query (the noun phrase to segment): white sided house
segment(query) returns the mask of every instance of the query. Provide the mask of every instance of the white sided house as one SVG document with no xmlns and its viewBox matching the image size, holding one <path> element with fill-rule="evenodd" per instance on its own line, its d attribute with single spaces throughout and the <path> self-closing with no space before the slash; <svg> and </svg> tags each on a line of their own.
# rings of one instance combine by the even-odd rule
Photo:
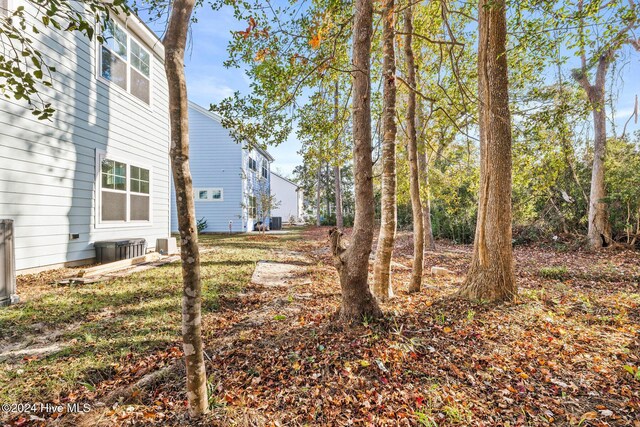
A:
<svg viewBox="0 0 640 427">
<path fill-rule="evenodd" d="M 169 141 L 168 96 L 163 59 L 164 55 L 162 43 L 135 15 L 115 17 L 104 34 L 105 42 L 102 46 L 95 37 L 91 41 L 79 34 L 43 28 L 31 37 L 50 65 L 54 65 L 53 88 L 43 88 L 42 97 L 57 110 L 51 120 L 37 120 L 23 102 L 0 98 L 0 219 L 13 219 L 16 270 L 21 271 L 92 262 L 96 257 L 94 242 L 102 240 L 144 238 L 150 248 L 155 247 L 156 239 L 169 237 Z M 11 9 L 23 5 L 37 27 L 39 22 L 29 1 L 5 0 Z M 8 42 L 0 36 L 0 43 Z"/>
<path fill-rule="evenodd" d="M 220 116 L 190 101 L 189 112 L 190 165 L 193 182 L 196 218 L 207 222 L 204 232 L 242 232 L 253 231 L 256 222 L 261 221 L 259 209 L 259 198 L 261 194 L 269 194 L 271 177 L 270 164 L 274 160 L 268 152 L 260 149 L 247 150 L 234 141 L 229 131 L 222 126 Z M 178 223 L 175 193 L 171 191 L 171 232 L 178 232 Z"/>
<path fill-rule="evenodd" d="M 271 173 L 271 193 L 279 203 L 278 207 L 272 211 L 272 217 L 281 217 L 283 223 L 298 223 L 304 221 L 303 214 L 303 192 L 302 188 L 292 181 L 273 172 Z"/>
</svg>

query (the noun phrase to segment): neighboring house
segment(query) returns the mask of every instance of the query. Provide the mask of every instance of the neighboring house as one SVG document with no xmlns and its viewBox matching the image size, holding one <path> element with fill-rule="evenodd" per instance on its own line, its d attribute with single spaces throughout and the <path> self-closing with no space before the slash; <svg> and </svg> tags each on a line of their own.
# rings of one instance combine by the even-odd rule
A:
<svg viewBox="0 0 640 427">
<path fill-rule="evenodd" d="M 252 231 L 256 222 L 260 220 L 259 215 L 259 197 L 262 192 L 269 192 L 271 179 L 270 164 L 274 159 L 265 151 L 260 149 L 248 150 L 234 141 L 229 131 L 223 127 L 219 116 L 190 101 L 189 109 L 190 165 L 193 182 L 196 217 L 205 220 L 207 225 L 205 232 L 229 232 L 231 223 L 231 232 Z M 172 192 L 171 231 L 178 232 L 177 212 L 174 192 Z"/>
<path fill-rule="evenodd" d="M 280 203 L 277 208 L 272 211 L 272 217 L 281 217 L 283 222 L 287 223 L 295 222 L 300 222 L 304 221 L 303 206 L 303 192 L 302 188 L 292 181 L 273 172 L 271 174 L 271 193 L 275 198 Z"/>
<path fill-rule="evenodd" d="M 14 219 L 16 269 L 20 271 L 86 263 L 95 260 L 94 241 L 121 238 L 145 238 L 152 249 L 157 239 L 169 237 L 169 134 L 167 85 L 163 61 L 164 55 L 162 43 L 135 15 L 117 17 L 105 35 L 105 45 L 77 34 L 45 28 L 32 36 L 37 48 L 56 70 L 53 74 L 53 88 L 42 90 L 42 98 L 51 102 L 56 111 L 51 120 L 38 121 L 22 102 L 0 98 L 0 219 Z M 28 1 L 10 0 L 10 7 L 24 6 L 32 17 L 36 13 Z"/>
</svg>

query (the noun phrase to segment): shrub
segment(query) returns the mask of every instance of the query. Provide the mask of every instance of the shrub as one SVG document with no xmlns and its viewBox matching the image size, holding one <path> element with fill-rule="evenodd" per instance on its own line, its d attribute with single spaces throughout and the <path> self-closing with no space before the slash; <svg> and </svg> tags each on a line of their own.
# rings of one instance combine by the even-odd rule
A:
<svg viewBox="0 0 640 427">
<path fill-rule="evenodd" d="M 564 266 L 553 266 L 551 267 L 543 267 L 539 269 L 538 274 L 542 277 L 548 279 L 563 280 L 567 278 L 569 273 L 567 268 Z"/>
<path fill-rule="evenodd" d="M 197 230 L 198 234 L 199 234 L 207 228 L 207 220 L 204 218 L 206 217 L 203 217 L 197 220 Z"/>
</svg>

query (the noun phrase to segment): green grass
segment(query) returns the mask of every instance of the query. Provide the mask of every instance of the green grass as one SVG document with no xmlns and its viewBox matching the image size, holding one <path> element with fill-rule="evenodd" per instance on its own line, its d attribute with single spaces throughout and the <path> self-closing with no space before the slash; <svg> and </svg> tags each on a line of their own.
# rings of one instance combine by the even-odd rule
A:
<svg viewBox="0 0 640 427">
<path fill-rule="evenodd" d="M 568 278 L 569 274 L 567 267 L 563 266 L 554 266 L 550 267 L 543 267 L 538 270 L 538 274 L 542 277 L 548 279 L 560 280 L 564 280 Z"/>
<path fill-rule="evenodd" d="M 50 401 L 86 384 L 89 388 L 116 375 L 126 364 L 180 343 L 181 264 L 177 262 L 107 282 L 76 286 L 62 286 L 39 284 L 40 288 L 28 290 L 28 301 L 0 310 L 0 347 L 10 343 L 37 339 L 39 335 L 57 333 L 56 341 L 63 346 L 60 350 L 33 360 L 18 360 L 0 362 L 0 402 Z M 287 235 L 260 237 L 256 235 L 203 235 L 199 237 L 202 251 L 201 264 L 204 328 L 207 314 L 219 310 L 220 296 L 232 297 L 244 289 L 249 281 L 257 260 L 273 258 L 273 249 L 286 248 L 289 243 L 299 239 L 299 229 Z"/>
</svg>

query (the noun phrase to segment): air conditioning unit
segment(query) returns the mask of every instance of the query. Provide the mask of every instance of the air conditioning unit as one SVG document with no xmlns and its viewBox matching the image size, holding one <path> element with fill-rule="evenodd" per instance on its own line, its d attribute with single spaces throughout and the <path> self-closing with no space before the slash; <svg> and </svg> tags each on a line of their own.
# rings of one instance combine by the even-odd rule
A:
<svg viewBox="0 0 640 427">
<path fill-rule="evenodd" d="M 17 302 L 18 298 L 16 294 L 15 259 L 14 248 L 14 241 L 13 220 L 5 219 L 0 221 L 0 306 L 6 306 Z"/>
</svg>

